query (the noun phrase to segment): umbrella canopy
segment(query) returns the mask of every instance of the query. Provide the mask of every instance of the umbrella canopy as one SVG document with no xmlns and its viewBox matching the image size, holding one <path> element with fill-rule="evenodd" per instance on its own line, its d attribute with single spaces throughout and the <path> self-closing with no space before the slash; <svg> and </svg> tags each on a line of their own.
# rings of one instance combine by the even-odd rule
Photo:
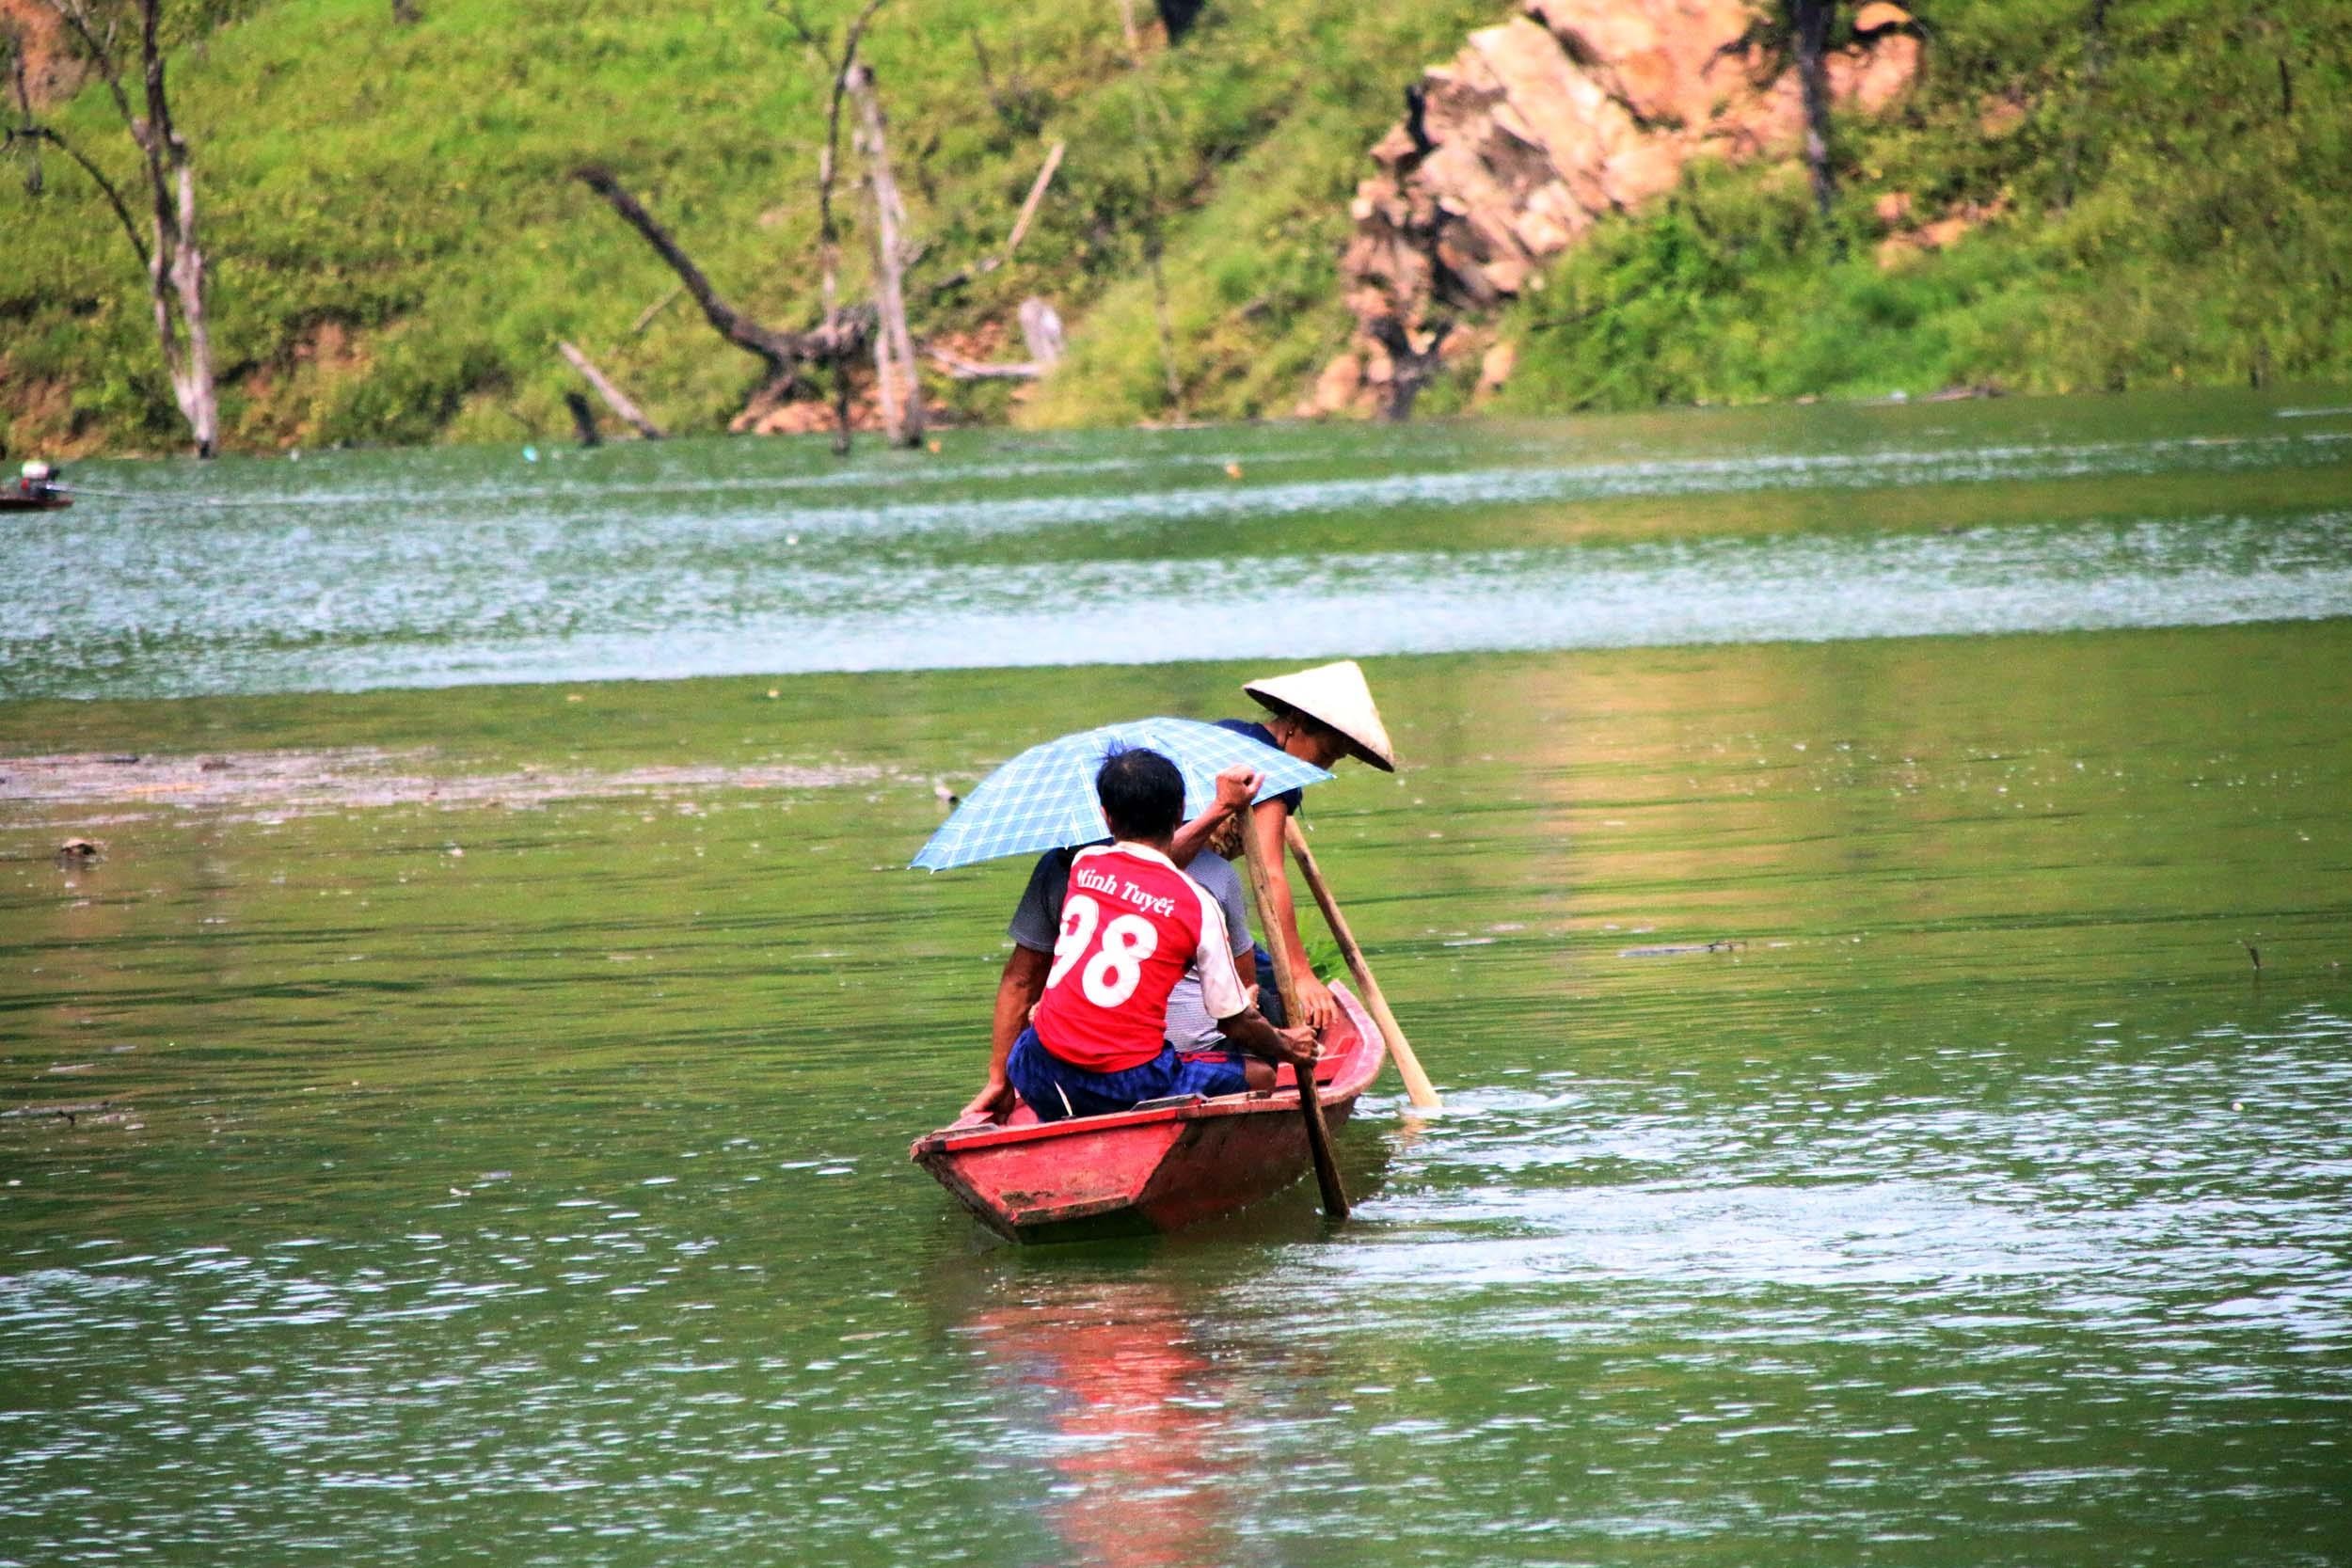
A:
<svg viewBox="0 0 2352 1568">
<path fill-rule="evenodd" d="M 937 871 L 990 859 L 1093 842 L 1110 836 L 1095 796 L 1094 778 L 1104 759 L 1117 750 L 1150 749 L 1168 758 L 1184 777 L 1186 818 L 1204 812 L 1215 800 L 1215 774 L 1228 767 L 1247 767 L 1265 774 L 1259 800 L 1332 778 L 1329 772 L 1238 733 L 1201 721 L 1163 717 L 1110 725 L 1073 734 L 1030 748 L 998 768 L 977 785 L 911 863 L 914 867 Z"/>
</svg>

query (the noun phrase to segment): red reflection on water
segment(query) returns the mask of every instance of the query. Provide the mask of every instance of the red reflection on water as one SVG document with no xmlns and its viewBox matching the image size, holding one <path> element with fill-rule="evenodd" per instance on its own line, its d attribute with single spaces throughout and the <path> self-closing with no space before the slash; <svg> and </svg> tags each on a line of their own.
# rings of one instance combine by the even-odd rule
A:
<svg viewBox="0 0 2352 1568">
<path fill-rule="evenodd" d="M 1175 1565 L 1234 1560 L 1225 1486 L 1236 1467 L 1224 1452 L 1225 1423 L 1211 1366 L 1195 1346 L 1193 1331 L 1172 1291 L 1149 1282 L 1089 1282 L 1075 1291 L 990 1310 L 972 1321 L 977 1341 L 1023 1386 L 1047 1393 L 1051 1428 L 1045 1447 L 1058 1483 L 1046 1517 L 1069 1547 L 1072 1560 L 1127 1568 L 1171 1568 Z"/>
</svg>

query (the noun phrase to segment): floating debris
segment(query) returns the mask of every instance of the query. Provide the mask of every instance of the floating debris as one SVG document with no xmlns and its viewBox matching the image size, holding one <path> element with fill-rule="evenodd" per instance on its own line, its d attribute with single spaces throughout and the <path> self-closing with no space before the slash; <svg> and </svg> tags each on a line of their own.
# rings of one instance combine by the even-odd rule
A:
<svg viewBox="0 0 2352 1568">
<path fill-rule="evenodd" d="M 121 1101 L 110 1099 L 72 1103 L 26 1105 L 0 1112 L 0 1119 L 10 1120 L 46 1118 L 63 1119 L 70 1126 L 78 1125 L 79 1119 L 86 1117 L 112 1120 L 119 1119 L 126 1107 Z"/>
<path fill-rule="evenodd" d="M 1640 958 L 1730 952 L 1749 945 L 1744 940 L 1726 939 L 1700 943 L 1682 943 L 1638 947 L 1620 950 L 1617 956 L 1621 958 Z"/>
<path fill-rule="evenodd" d="M 876 782 L 884 770 L 863 766 L 650 766 L 608 772 L 525 768 L 514 773 L 433 773 L 433 752 L 345 748 L 145 757 L 135 766 L 87 753 L 8 758 L 0 779 L 0 810 L 15 802 L 76 810 L 82 823 L 91 820 L 85 808 L 99 804 L 150 807 L 111 820 L 132 820 L 155 809 L 222 812 L 260 819 L 371 807 L 431 803 L 448 809 L 490 803 L 524 808 L 576 799 L 658 796 L 723 789 L 812 789 Z M 59 864 L 78 867 L 103 856 L 104 842 L 76 838 L 57 849 Z"/>
</svg>

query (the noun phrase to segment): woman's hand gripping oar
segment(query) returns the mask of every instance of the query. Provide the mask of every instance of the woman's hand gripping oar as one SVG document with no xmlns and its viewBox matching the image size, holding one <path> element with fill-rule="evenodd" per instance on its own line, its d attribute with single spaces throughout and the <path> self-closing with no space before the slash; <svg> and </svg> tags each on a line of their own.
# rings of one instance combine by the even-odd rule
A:
<svg viewBox="0 0 2352 1568">
<path fill-rule="evenodd" d="M 1311 1063 L 1294 1067 L 1323 1210 L 1327 1219 L 1336 1221 L 1347 1219 L 1351 1208 L 1339 1177 Z M 1269 932 L 1267 946 L 1273 958 L 1278 989 L 1285 1004 L 1286 1016 L 1295 1022 L 1299 1016 L 1295 977 L 1290 966 L 1286 943 L 1275 939 L 1268 922 L 1269 899 L 1268 870 L 1255 832 L 1248 832 L 1243 834 L 1248 871 L 1258 910 L 1261 929 Z"/>
<path fill-rule="evenodd" d="M 1405 1037 L 1370 970 L 1369 966 L 1311 853 L 1295 818 L 1286 823 L 1286 841 L 1334 936 L 1364 1001 L 1372 1013 L 1406 1086 L 1411 1104 L 1423 1109 L 1440 1109 L 1440 1100 Z"/>
</svg>

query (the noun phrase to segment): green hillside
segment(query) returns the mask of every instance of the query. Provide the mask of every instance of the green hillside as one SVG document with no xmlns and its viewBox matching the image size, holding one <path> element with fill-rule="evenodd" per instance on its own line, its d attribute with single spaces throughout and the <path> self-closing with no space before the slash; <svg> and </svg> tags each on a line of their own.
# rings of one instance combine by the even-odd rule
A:
<svg viewBox="0 0 2352 1568">
<path fill-rule="evenodd" d="M 1848 194 L 1836 222 L 1819 225 L 1786 169 L 1707 171 L 1655 212 L 1612 224 L 1498 324 L 1522 349 L 1502 405 L 1516 410 L 1913 390 L 1981 381 L 2026 390 L 2185 381 L 2352 380 L 2352 320 L 2341 272 L 2352 251 L 2352 0 L 2112 0 L 2094 38 L 2090 0 L 1921 0 L 1928 76 L 1901 114 L 1840 129 Z M 421 21 L 400 25 L 386 0 L 257 0 L 173 55 L 175 103 L 201 174 L 229 447 L 551 437 L 569 429 L 557 338 L 578 341 L 674 431 L 722 429 L 758 379 L 757 362 L 721 342 L 682 297 L 633 329 L 674 277 L 568 170 L 589 159 L 613 166 L 735 302 L 777 326 L 809 325 L 817 298 L 813 185 L 825 80 L 774 10 L 744 0 L 588 9 L 542 0 L 421 0 Z M 1341 0 L 1212 4 L 1195 32 L 1131 67 L 1116 8 L 1094 0 L 889 0 L 868 38 L 922 259 L 914 293 L 997 247 L 1050 143 L 1068 142 L 1063 167 L 1014 263 L 922 305 L 918 331 L 1001 330 L 1025 294 L 1053 299 L 1071 326 L 1072 359 L 1020 407 L 1004 383 L 935 386 L 965 416 L 1058 424 L 1284 415 L 1353 325 L 1337 294 L 1348 196 L 1417 72 L 1509 9 L 1493 0 L 1374 8 Z M 11 450 L 170 451 L 184 438 L 157 363 L 143 279 L 88 182 L 51 151 L 41 197 L 0 180 L 0 423 Z M 1880 271 L 1871 202 L 1891 188 L 1934 202 L 2000 202 L 2009 214 L 1948 250 Z M 89 90 L 48 117 L 128 185 L 135 155 L 103 92 Z M 1162 241 L 1183 406 L 1169 404 L 1145 253 Z M 1468 399 L 1469 369 L 1423 404 L 1441 413 Z M 2015 126 L 1985 131 L 1991 96 L 2024 108 Z M 806 14 L 836 27 L 852 7 L 813 0 Z M 851 237 L 848 286 L 860 286 L 864 237 Z"/>
</svg>

